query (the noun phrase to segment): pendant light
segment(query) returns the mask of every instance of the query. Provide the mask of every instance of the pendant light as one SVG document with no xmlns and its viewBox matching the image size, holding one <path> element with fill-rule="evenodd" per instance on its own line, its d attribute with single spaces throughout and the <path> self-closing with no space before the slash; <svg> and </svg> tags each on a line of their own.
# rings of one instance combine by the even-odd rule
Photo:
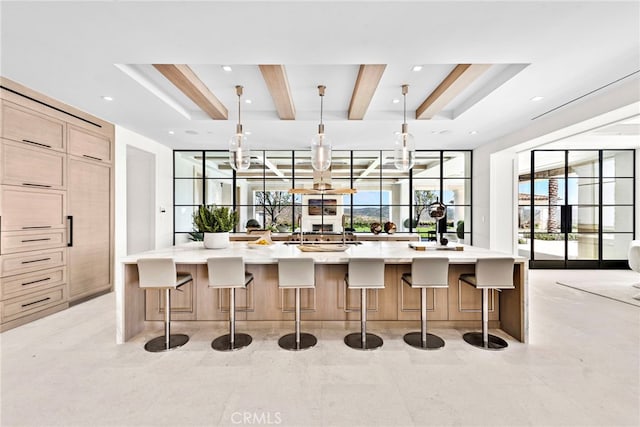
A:
<svg viewBox="0 0 640 427">
<path fill-rule="evenodd" d="M 311 143 L 311 164 L 314 170 L 319 171 L 325 171 L 329 169 L 331 165 L 331 148 L 332 150 L 331 142 L 326 138 L 324 129 L 323 118 L 323 100 L 326 87 L 321 84 L 318 89 L 321 102 L 320 115 L 320 123 L 318 127 L 318 134 L 313 137 Z"/>
<path fill-rule="evenodd" d="M 401 133 L 397 135 L 394 150 L 394 164 L 397 169 L 407 172 L 414 166 L 415 160 L 415 144 L 413 136 L 408 131 L 408 125 L 406 121 L 406 96 L 408 92 L 408 85 L 402 85 L 402 91 L 404 102 L 404 120 Z"/>
<path fill-rule="evenodd" d="M 237 171 L 245 171 L 249 169 L 250 165 L 250 158 L 251 156 L 246 135 L 244 134 L 241 122 L 241 97 L 243 93 L 243 86 L 239 85 L 235 86 L 238 99 L 238 123 L 236 127 L 236 132 L 229 141 L 229 162 L 232 168 Z"/>
</svg>

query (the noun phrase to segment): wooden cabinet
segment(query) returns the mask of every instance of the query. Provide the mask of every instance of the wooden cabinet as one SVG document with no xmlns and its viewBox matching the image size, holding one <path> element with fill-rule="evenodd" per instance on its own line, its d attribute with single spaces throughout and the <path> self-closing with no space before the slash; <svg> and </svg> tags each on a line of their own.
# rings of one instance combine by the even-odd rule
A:
<svg viewBox="0 0 640 427">
<path fill-rule="evenodd" d="M 31 109 L 8 102 L 3 101 L 1 105 L 2 111 L 2 137 L 8 139 L 33 145 L 38 147 L 61 151 L 65 151 L 64 129 L 65 123 L 61 121 L 37 112 Z"/>
<path fill-rule="evenodd" d="M 66 154 L 33 147 L 27 144 L 13 142 L 3 139 L 0 148 L 0 178 L 2 184 L 15 185 L 34 188 L 66 189 Z"/>
<path fill-rule="evenodd" d="M 15 297 L 31 291 L 46 289 L 54 286 L 63 285 L 66 281 L 66 267 L 60 267 L 28 273 L 0 279 L 0 293 L 2 299 Z"/>
<path fill-rule="evenodd" d="M 66 230 L 62 229 L 51 229 L 49 230 L 41 230 L 3 232 L 0 241 L 0 245 L 3 254 L 7 254 L 30 251 L 54 248 L 67 246 L 67 238 Z"/>
<path fill-rule="evenodd" d="M 113 275 L 113 176 L 112 172 L 114 129 L 113 125 L 4 78 L 0 77 L 0 120 L 0 316 L 0 331 L 12 328 L 68 307 L 70 302 L 90 297 L 111 288 Z"/>
<path fill-rule="evenodd" d="M 22 274 L 49 268 L 62 266 L 66 265 L 66 261 L 67 247 L 49 250 L 39 251 L 32 251 L 24 253 L 5 255 L 0 256 L 0 277 L 4 277 Z"/>
<path fill-rule="evenodd" d="M 53 288 L 30 293 L 14 298 L 6 299 L 0 303 L 0 317 L 3 323 L 53 307 L 62 303 L 66 303 L 67 297 L 67 289 L 65 285 L 61 285 Z"/>
<path fill-rule="evenodd" d="M 26 188 L 14 186 L 2 185 L 0 189 L 0 201 L 1 231 L 38 230 L 61 228 L 66 227 L 66 192 L 55 190 Z"/>
<path fill-rule="evenodd" d="M 68 132 L 69 139 L 68 148 L 68 153 L 74 155 L 88 159 L 110 163 L 112 161 L 111 156 L 111 141 L 106 136 L 98 135 L 69 125 Z"/>
<path fill-rule="evenodd" d="M 70 298 L 76 299 L 110 288 L 112 283 L 112 273 L 110 251 L 111 229 L 111 168 L 107 165 L 70 157 L 68 163 L 69 184 L 68 189 L 68 211 L 73 223 L 73 241 L 69 249 L 69 276 Z"/>
</svg>

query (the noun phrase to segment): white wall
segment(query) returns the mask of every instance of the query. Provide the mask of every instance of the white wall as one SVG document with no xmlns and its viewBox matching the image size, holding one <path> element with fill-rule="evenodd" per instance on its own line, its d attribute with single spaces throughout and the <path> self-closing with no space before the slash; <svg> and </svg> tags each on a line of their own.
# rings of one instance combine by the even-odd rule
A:
<svg viewBox="0 0 640 427">
<path fill-rule="evenodd" d="M 501 191 L 507 189 L 499 179 L 503 178 L 501 171 L 513 170 L 513 155 L 500 152 L 522 151 L 625 118 L 639 113 L 638 109 L 640 98 L 640 78 L 634 78 L 629 81 L 612 86 L 605 92 L 591 95 L 536 120 L 528 127 L 481 146 L 473 151 L 473 242 L 476 246 L 509 252 L 516 251 L 512 243 L 515 238 L 515 227 L 511 227 L 511 233 L 508 237 L 497 232 L 504 228 L 499 221 L 503 221 L 505 212 L 512 216 L 517 207 L 513 197 L 502 197 Z"/>
<path fill-rule="evenodd" d="M 155 167 L 156 177 L 155 201 L 156 205 L 155 212 L 155 249 L 167 247 L 173 245 L 173 153 L 171 149 L 152 140 L 120 126 L 116 126 L 115 131 L 116 148 L 115 159 L 115 247 L 116 287 L 122 279 L 119 259 L 127 254 L 127 187 L 126 183 L 127 159 L 127 145 L 154 154 L 156 161 Z"/>
</svg>

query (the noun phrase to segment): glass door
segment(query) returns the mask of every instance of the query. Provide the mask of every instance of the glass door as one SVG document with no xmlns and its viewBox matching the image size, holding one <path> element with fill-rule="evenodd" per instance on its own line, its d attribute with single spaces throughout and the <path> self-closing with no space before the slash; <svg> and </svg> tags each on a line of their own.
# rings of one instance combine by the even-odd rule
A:
<svg viewBox="0 0 640 427">
<path fill-rule="evenodd" d="M 530 173 L 520 174 L 519 221 L 519 242 L 521 255 L 530 256 L 530 268 L 595 268 L 624 266 L 626 262 L 626 250 L 635 233 L 633 220 L 635 211 L 634 151 L 629 150 L 536 150 L 531 152 Z"/>
</svg>

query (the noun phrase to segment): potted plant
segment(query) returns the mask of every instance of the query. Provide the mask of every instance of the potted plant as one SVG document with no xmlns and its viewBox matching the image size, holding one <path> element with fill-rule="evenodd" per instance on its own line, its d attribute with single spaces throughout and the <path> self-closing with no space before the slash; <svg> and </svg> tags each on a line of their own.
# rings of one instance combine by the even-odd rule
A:
<svg viewBox="0 0 640 427">
<path fill-rule="evenodd" d="M 465 235 L 464 232 L 464 222 L 463 220 L 459 220 L 456 225 L 456 233 L 459 242 L 464 242 Z"/>
<path fill-rule="evenodd" d="M 226 207 L 207 206 L 201 205 L 193 216 L 194 225 L 198 232 L 204 233 L 204 247 L 210 249 L 220 249 L 229 246 L 229 232 L 232 231 L 239 221 L 239 217 L 238 213 Z"/>
</svg>

